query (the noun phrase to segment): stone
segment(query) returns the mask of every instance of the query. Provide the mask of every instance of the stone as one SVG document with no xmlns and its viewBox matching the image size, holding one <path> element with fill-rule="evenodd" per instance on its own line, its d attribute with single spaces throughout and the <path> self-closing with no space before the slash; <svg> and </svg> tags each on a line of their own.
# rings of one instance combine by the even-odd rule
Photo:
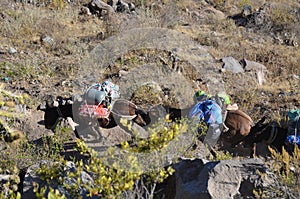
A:
<svg viewBox="0 0 300 199">
<path fill-rule="evenodd" d="M 99 10 L 103 10 L 102 9 L 107 11 L 108 15 L 110 15 L 114 13 L 114 11 L 113 7 L 103 1 L 99 0 L 94 0 L 90 2 L 91 6 L 92 6 L 97 9 Z"/>
<path fill-rule="evenodd" d="M 246 59 L 243 59 L 242 61 L 244 65 L 244 70 L 247 71 L 254 71 L 256 73 L 257 79 L 259 85 L 262 85 L 266 83 L 266 80 L 265 75 L 268 71 L 266 67 L 264 65 L 254 61 L 250 61 Z"/>
<path fill-rule="evenodd" d="M 55 44 L 53 43 L 55 43 L 53 38 L 49 36 L 45 35 L 47 36 L 42 36 L 41 39 L 42 43 L 47 44 L 51 46 Z"/>
<path fill-rule="evenodd" d="M 11 47 L 9 49 L 9 53 L 12 54 L 18 53 L 17 52 L 17 50 L 15 48 Z"/>
<path fill-rule="evenodd" d="M 166 180 L 164 193 L 166 198 L 186 199 L 201 198 L 227 198 L 225 199 L 234 198 L 250 198 L 254 197 L 253 192 L 253 188 L 260 188 L 264 189 L 274 183 L 272 177 L 267 175 L 263 179 L 259 173 L 268 174 L 264 162 L 260 159 L 227 160 L 216 161 L 210 162 L 203 159 L 181 159 L 178 163 L 171 165 L 175 170 L 174 174 Z"/>
<path fill-rule="evenodd" d="M 240 73 L 244 72 L 244 70 L 242 66 L 237 60 L 232 57 L 228 56 L 230 57 L 226 57 L 222 58 L 222 62 L 224 63 L 223 65 L 223 69 L 226 69 L 224 70 L 229 71 L 233 73 Z"/>
<path fill-rule="evenodd" d="M 50 168 L 54 163 L 55 162 L 45 161 L 43 160 L 29 167 L 26 172 L 23 183 L 23 192 L 22 199 L 37 199 L 36 195 L 34 191 L 34 185 L 32 184 L 38 184 L 40 188 L 41 187 L 47 186 L 47 190 L 45 194 L 47 194 L 50 187 L 54 189 L 58 189 L 60 193 L 65 194 L 66 198 L 71 199 L 72 197 L 68 192 L 67 190 L 62 187 L 54 180 L 50 181 L 50 183 L 45 182 L 41 178 L 37 173 L 37 171 L 41 166 L 47 164 Z M 74 183 L 77 184 L 77 178 L 69 178 L 66 174 L 69 172 L 76 172 L 77 169 L 74 162 L 68 161 L 65 166 L 64 171 L 65 172 L 63 178 L 64 183 L 70 185 L 71 187 Z M 87 172 L 81 170 L 80 177 L 81 182 L 87 185 L 90 184 L 92 185 L 94 182 L 92 178 Z M 88 197 L 86 188 L 78 186 L 78 191 L 80 194 L 82 199 L 91 199 L 96 197 Z"/>
</svg>

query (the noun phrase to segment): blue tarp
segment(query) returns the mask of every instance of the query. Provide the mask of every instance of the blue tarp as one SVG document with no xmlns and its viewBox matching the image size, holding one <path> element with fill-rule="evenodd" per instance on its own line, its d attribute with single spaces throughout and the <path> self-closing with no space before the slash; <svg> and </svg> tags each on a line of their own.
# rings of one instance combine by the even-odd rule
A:
<svg viewBox="0 0 300 199">
<path fill-rule="evenodd" d="M 206 101 L 201 101 L 194 105 L 194 106 L 189 113 L 188 117 L 190 119 L 194 117 L 198 117 L 199 121 L 202 120 L 203 120 L 208 124 L 222 124 L 222 111 L 220 107 L 215 101 L 209 100 L 204 100 Z"/>
</svg>

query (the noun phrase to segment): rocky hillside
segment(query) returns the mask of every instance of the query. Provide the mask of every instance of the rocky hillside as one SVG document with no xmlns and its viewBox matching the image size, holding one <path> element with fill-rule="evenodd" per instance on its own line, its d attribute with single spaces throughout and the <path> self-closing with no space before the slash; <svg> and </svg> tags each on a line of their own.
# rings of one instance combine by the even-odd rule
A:
<svg viewBox="0 0 300 199">
<path fill-rule="evenodd" d="M 268 121 L 278 121 L 282 127 L 286 127 L 286 114 L 291 109 L 300 109 L 300 2 L 296 0 L 279 0 L 275 1 L 253 0 L 222 1 L 218 0 L 182 0 L 178 1 L 166 0 L 157 1 L 153 0 L 146 1 L 130 0 L 119 1 L 81 0 L 1 0 L 0 5 L 0 92 L 0 123 L 2 132 L 0 148 L 3 152 L 3 159 L 9 159 L 1 163 L 0 173 L 18 161 L 16 167 L 21 170 L 36 162 L 31 159 L 10 158 L 16 150 L 12 139 L 37 142 L 43 140 L 46 135 L 54 134 L 43 126 L 43 112 L 36 110 L 45 95 L 68 97 L 83 93 L 91 84 L 109 78 L 120 87 L 121 97 L 130 100 L 139 106 L 146 108 L 150 105 L 161 104 L 176 108 L 185 108 L 193 104 L 192 94 L 200 89 L 212 94 L 223 92 L 229 94 L 233 103 L 237 103 L 241 109 L 250 115 L 255 122 L 266 115 Z M 70 133 L 55 141 L 59 142 L 74 140 L 75 134 Z M 23 144 L 20 150 L 28 154 L 28 147 L 24 151 Z M 47 142 L 54 142 L 56 138 Z"/>
</svg>

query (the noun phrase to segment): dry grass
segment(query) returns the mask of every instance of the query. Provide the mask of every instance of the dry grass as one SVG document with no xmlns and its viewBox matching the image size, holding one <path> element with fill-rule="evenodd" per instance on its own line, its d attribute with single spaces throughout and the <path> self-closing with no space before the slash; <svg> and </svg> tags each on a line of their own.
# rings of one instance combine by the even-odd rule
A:
<svg viewBox="0 0 300 199">
<path fill-rule="evenodd" d="M 211 54 L 216 60 L 226 56 L 232 56 L 238 60 L 245 58 L 249 60 L 256 61 L 265 65 L 269 71 L 267 85 L 259 86 L 252 82 L 251 88 L 244 91 L 242 89 L 230 90 L 236 83 L 228 78 L 226 83 L 227 91 L 245 109 L 251 111 L 257 103 L 263 101 L 258 93 L 263 92 L 276 94 L 279 90 L 288 93 L 299 91 L 299 85 L 294 77 L 299 74 L 299 62 L 300 48 L 275 43 L 273 37 L 265 34 L 263 30 L 253 33 L 242 27 L 236 27 L 233 20 L 214 17 L 214 13 L 201 13 L 204 18 L 196 22 L 186 11 L 205 9 L 210 5 L 231 15 L 239 13 L 245 4 L 251 5 L 254 11 L 267 1 L 240 0 L 236 1 L 221 1 L 217 0 L 211 1 L 207 4 L 189 0 L 175 2 L 166 0 L 162 2 L 154 1 L 134 1 L 137 7 L 144 7 L 146 12 L 141 12 L 141 19 L 130 24 L 126 19 L 126 25 L 122 24 L 122 20 L 112 21 L 104 21 L 94 16 L 87 16 L 79 15 L 81 8 L 67 4 L 63 5 L 61 0 L 57 0 L 45 7 L 37 7 L 32 5 L 22 6 L 16 10 L 2 8 L 1 11 L 11 18 L 0 21 L 1 31 L 0 41 L 2 48 L 15 47 L 19 52 L 23 51 L 31 56 L 23 56 L 21 60 L 12 58 L 1 64 L 3 71 L 8 68 L 3 75 L 7 75 L 8 70 L 15 80 L 19 79 L 34 78 L 44 85 L 50 84 L 53 78 L 57 79 L 75 76 L 79 63 L 100 40 L 108 36 L 113 35 L 122 30 L 128 28 L 151 26 L 171 28 L 185 33 L 201 44 L 207 46 Z M 284 26 L 292 28 L 289 24 L 296 20 L 295 16 L 291 11 L 300 4 L 296 1 L 278 0 L 273 2 L 269 17 L 275 26 Z M 299 103 L 296 97 L 286 99 L 272 105 L 272 110 L 278 108 L 282 102 Z M 41 42 L 42 35 L 50 36 L 55 41 L 53 45 Z M 162 7 L 158 13 L 152 5 L 158 5 Z M 254 76 L 249 75 L 242 84 L 247 84 L 247 78 L 251 80 Z M 135 61 L 132 56 L 128 61 Z M 263 99 L 269 102 L 273 99 Z M 189 26 L 182 26 L 182 24 L 189 24 Z M 102 37 L 98 36 L 103 32 Z M 121 15 L 116 15 L 121 19 Z"/>
<path fill-rule="evenodd" d="M 8 17 L 0 18 L 0 49 L 5 51 L 4 55 L 0 57 L 1 78 L 8 77 L 12 78 L 9 82 L 14 89 L 21 89 L 29 93 L 44 87 L 49 91 L 57 89 L 58 93 L 65 91 L 65 87 L 56 87 L 57 82 L 68 79 L 75 79 L 81 62 L 98 43 L 103 39 L 128 29 L 140 27 L 158 27 L 174 29 L 184 33 L 206 47 L 214 58 L 218 60 L 226 56 L 232 56 L 238 60 L 245 58 L 265 65 L 269 72 L 267 78 L 268 82 L 260 87 L 255 81 L 255 74 L 249 73 L 233 75 L 229 73 L 223 74 L 227 92 L 236 103 L 256 121 L 266 114 L 272 119 L 279 121 L 284 118 L 287 110 L 295 107 L 300 107 L 299 95 L 300 85 L 299 81 L 300 69 L 299 64 L 300 48 L 286 43 L 278 43 L 274 38 L 276 31 L 299 34 L 299 19 L 295 14 L 295 9 L 299 7 L 299 1 L 293 0 L 276 0 L 269 13 L 270 26 L 262 26 L 255 30 L 250 31 L 243 27 L 237 27 L 232 19 L 216 17 L 214 12 L 204 12 L 205 8 L 213 6 L 217 10 L 210 9 L 210 11 L 223 11 L 227 15 L 239 14 L 245 4 L 249 4 L 255 10 L 268 1 L 242 0 L 232 1 L 211 0 L 209 4 L 193 0 L 173 1 L 169 0 L 159 1 L 154 0 L 148 1 L 137 0 L 133 1 L 136 6 L 145 9 L 139 13 L 140 19 L 129 19 L 121 14 L 116 14 L 116 20 L 112 21 L 101 20 L 96 16 L 90 16 L 80 15 L 80 6 L 73 6 L 61 0 L 54 0 L 52 4 L 42 7 L 17 4 L 18 9 L 14 9 L 4 6 L 0 8 L 0 14 L 4 13 Z M 152 62 L 161 64 L 162 61 L 157 59 L 159 55 L 163 58 L 168 56 L 166 51 L 141 52 L 129 52 L 119 59 L 112 61 L 118 69 L 126 69 L 145 63 L 139 53 L 143 53 L 153 58 Z M 150 87 L 140 87 L 141 91 L 134 96 L 139 103 L 154 103 L 163 97 Z M 54 40 L 53 44 L 46 43 L 41 41 L 42 36 L 49 36 Z M 5 52 L 11 47 L 17 48 L 18 53 L 13 55 Z M 12 165 L 15 160 L 11 160 L 7 165 Z M 40 153 L 40 157 L 50 155 Z M 21 154 L 29 152 L 24 150 Z M 86 0 L 82 4 L 90 2 Z M 15 157 L 18 161 L 21 157 Z M 191 11 L 195 11 L 194 16 Z M 148 92 L 149 96 L 145 97 Z"/>
</svg>

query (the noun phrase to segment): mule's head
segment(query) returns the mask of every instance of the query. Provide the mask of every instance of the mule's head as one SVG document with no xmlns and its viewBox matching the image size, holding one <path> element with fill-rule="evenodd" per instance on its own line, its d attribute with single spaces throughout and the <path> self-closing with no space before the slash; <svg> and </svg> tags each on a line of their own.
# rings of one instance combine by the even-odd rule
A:
<svg viewBox="0 0 300 199">
<path fill-rule="evenodd" d="M 271 144 L 276 138 L 277 135 L 276 135 L 279 128 L 279 124 L 276 122 L 267 122 L 265 123 L 266 118 L 265 116 L 257 122 L 251 129 L 250 133 L 249 134 L 246 138 L 245 141 L 248 145 L 253 145 L 251 144 L 261 142 L 263 141 L 267 143 L 267 144 Z"/>
<path fill-rule="evenodd" d="M 54 98 L 54 97 L 50 95 L 46 95 L 43 99 L 40 105 L 38 106 L 37 110 L 43 111 L 44 113 L 44 123 L 46 128 L 52 130 L 59 118 L 62 118 L 73 117 L 72 110 L 72 100 L 69 98 L 64 98 L 60 97 Z"/>
</svg>

